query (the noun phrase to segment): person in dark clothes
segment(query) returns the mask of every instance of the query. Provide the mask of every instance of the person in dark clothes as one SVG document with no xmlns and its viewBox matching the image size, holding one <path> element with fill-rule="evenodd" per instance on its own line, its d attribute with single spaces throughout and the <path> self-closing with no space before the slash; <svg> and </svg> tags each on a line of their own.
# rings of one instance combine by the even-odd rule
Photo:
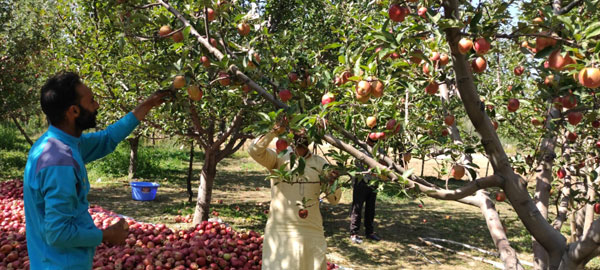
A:
<svg viewBox="0 0 600 270">
<path fill-rule="evenodd" d="M 361 244 L 363 240 L 359 235 L 363 205 L 365 209 L 364 219 L 365 233 L 366 238 L 371 240 L 378 241 L 382 239 L 374 232 L 374 227 L 373 225 L 375 213 L 375 205 L 377 193 L 374 187 L 370 186 L 369 183 L 373 178 L 374 176 L 370 174 L 366 174 L 362 177 L 353 177 L 353 199 L 351 207 L 351 221 L 350 225 L 351 241 L 357 244 Z M 355 165 L 362 171 L 366 171 L 369 167 L 357 160 Z M 375 142 L 368 137 L 366 141 L 369 146 L 374 146 Z M 372 155 L 365 150 L 361 151 L 372 158 Z"/>
</svg>

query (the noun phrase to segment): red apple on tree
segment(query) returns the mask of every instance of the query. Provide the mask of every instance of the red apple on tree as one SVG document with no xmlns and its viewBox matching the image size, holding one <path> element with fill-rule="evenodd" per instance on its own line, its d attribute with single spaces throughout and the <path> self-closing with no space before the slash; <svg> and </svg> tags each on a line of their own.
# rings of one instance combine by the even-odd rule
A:
<svg viewBox="0 0 600 270">
<path fill-rule="evenodd" d="M 440 60 L 440 53 L 438 52 L 432 52 L 432 54 L 429 58 L 430 60 L 435 62 L 436 61 Z"/>
<path fill-rule="evenodd" d="M 501 192 L 497 192 L 496 195 L 496 201 L 501 202 L 503 202 L 506 198 L 506 196 L 504 192 L 500 191 Z"/>
<path fill-rule="evenodd" d="M 231 82 L 229 74 L 226 72 L 221 71 L 220 73 L 219 71 L 219 83 L 223 86 L 228 86 Z"/>
<path fill-rule="evenodd" d="M 214 21 L 215 17 L 215 11 L 211 8 L 207 8 L 207 15 L 206 13 L 207 19 L 209 22 Z"/>
<path fill-rule="evenodd" d="M 448 126 L 452 126 L 453 125 L 455 121 L 455 117 L 452 115 L 446 115 L 444 119 L 444 123 Z"/>
<path fill-rule="evenodd" d="M 478 57 L 472 61 L 471 66 L 473 70 L 473 72 L 478 73 L 482 73 L 487 68 L 487 64 L 486 60 L 482 57 Z"/>
<path fill-rule="evenodd" d="M 490 50 L 491 46 L 490 42 L 486 40 L 486 39 L 482 37 L 483 38 L 478 38 L 473 45 L 473 47 L 477 55 L 484 55 Z"/>
<path fill-rule="evenodd" d="M 400 22 L 404 21 L 406 15 L 404 14 L 404 10 L 397 4 L 393 4 L 389 7 L 388 14 L 389 16 L 392 21 L 396 22 Z"/>
<path fill-rule="evenodd" d="M 181 75 L 179 75 L 175 77 L 173 81 L 173 86 L 176 90 L 177 89 L 184 87 L 186 83 L 185 77 Z"/>
<path fill-rule="evenodd" d="M 423 17 L 421 18 L 426 18 L 427 11 L 428 11 L 426 7 L 420 7 L 417 12 L 418 16 Z"/>
<path fill-rule="evenodd" d="M 568 122 L 572 125 L 576 125 L 581 122 L 581 121 L 583 118 L 583 114 L 580 112 L 569 112 L 567 116 L 568 120 Z"/>
<path fill-rule="evenodd" d="M 172 32 L 172 28 L 171 27 L 167 25 L 162 25 L 164 26 L 160 27 L 159 31 L 159 35 L 160 37 L 164 37 L 171 33 Z"/>
<path fill-rule="evenodd" d="M 285 89 L 280 91 L 279 92 L 279 98 L 284 102 L 286 102 L 292 98 L 292 92 L 291 94 L 290 90 Z"/>
<path fill-rule="evenodd" d="M 371 129 L 375 127 L 377 123 L 377 120 L 375 116 L 370 116 L 369 117 L 368 116 L 366 120 L 366 124 L 370 129 L 371 127 Z"/>
<path fill-rule="evenodd" d="M 594 211 L 596 214 L 600 214 L 600 203 L 595 203 L 594 206 Z"/>
<path fill-rule="evenodd" d="M 593 88 L 591 89 L 598 88 L 600 85 L 600 69 L 598 68 L 586 67 L 581 70 L 578 75 L 579 83 L 584 86 L 588 88 Z"/>
<path fill-rule="evenodd" d="M 293 83 L 297 81 L 298 79 L 298 74 L 295 72 L 291 72 L 288 74 L 288 78 L 291 83 Z"/>
<path fill-rule="evenodd" d="M 203 62 L 203 66 L 207 68 L 210 67 L 211 61 L 210 63 L 210 59 L 206 56 L 202 56 L 201 59 L 202 64 Z"/>
<path fill-rule="evenodd" d="M 427 86 L 425 89 L 427 94 L 431 95 L 435 95 L 438 92 L 439 86 L 436 81 L 431 81 Z"/>
<path fill-rule="evenodd" d="M 308 210 L 306 209 L 300 209 L 298 212 L 299 217 L 303 219 L 307 218 L 308 214 Z"/>
<path fill-rule="evenodd" d="M 473 46 L 473 41 L 467 38 L 463 38 L 459 41 L 458 45 L 458 49 L 461 54 L 466 54 Z"/>
<path fill-rule="evenodd" d="M 592 127 L 596 128 L 600 128 L 600 120 L 595 120 L 591 122 Z"/>
<path fill-rule="evenodd" d="M 576 133 L 574 132 L 569 132 L 567 135 L 567 137 L 568 141 L 572 142 L 576 141 L 577 137 L 578 137 Z"/>
<path fill-rule="evenodd" d="M 566 170 L 564 168 L 560 168 L 557 172 L 557 177 L 560 179 L 564 179 L 566 175 Z"/>
<path fill-rule="evenodd" d="M 440 56 L 440 65 L 443 66 L 444 66 L 449 63 L 449 57 L 446 53 L 442 53 Z"/>
<path fill-rule="evenodd" d="M 322 105 L 326 105 L 334 101 L 335 101 L 335 97 L 332 93 L 328 92 L 322 96 L 322 100 L 321 101 Z"/>
<path fill-rule="evenodd" d="M 356 88 L 356 92 L 358 95 L 365 96 L 370 94 L 371 92 L 371 85 L 368 81 L 362 80 L 363 81 L 359 81 Z"/>
<path fill-rule="evenodd" d="M 522 66 L 518 66 L 516 67 L 515 67 L 513 71 L 516 76 L 521 76 L 523 73 L 524 72 L 524 68 Z"/>
<path fill-rule="evenodd" d="M 250 32 L 250 26 L 246 23 L 241 23 L 237 25 L 238 33 L 242 36 L 247 36 Z"/>
<path fill-rule="evenodd" d="M 190 85 L 187 90 L 189 96 L 191 100 L 198 101 L 202 99 L 203 93 L 201 89 L 196 85 Z"/>
<path fill-rule="evenodd" d="M 465 174 L 465 169 L 463 166 L 456 164 L 452 167 L 451 171 L 451 175 L 452 173 L 453 178 L 458 179 L 462 179 L 462 178 Z"/>
<path fill-rule="evenodd" d="M 379 81 L 381 80 L 376 80 L 372 82 L 371 83 L 371 93 L 373 97 L 378 98 L 382 97 L 383 96 L 384 86 L 383 82 Z"/>
<path fill-rule="evenodd" d="M 276 148 L 277 152 L 280 152 L 288 148 L 289 144 L 287 141 L 287 140 L 281 138 L 276 141 Z"/>
<path fill-rule="evenodd" d="M 520 103 L 518 99 L 512 98 L 510 98 L 508 103 L 507 108 L 509 112 L 514 112 L 518 110 L 520 106 Z"/>
</svg>

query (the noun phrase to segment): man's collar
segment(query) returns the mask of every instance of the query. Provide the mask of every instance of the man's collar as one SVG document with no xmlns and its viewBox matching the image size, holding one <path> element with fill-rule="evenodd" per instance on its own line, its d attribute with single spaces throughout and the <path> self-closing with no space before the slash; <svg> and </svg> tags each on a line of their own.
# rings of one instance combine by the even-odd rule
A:
<svg viewBox="0 0 600 270">
<path fill-rule="evenodd" d="M 68 144 L 76 146 L 80 143 L 80 138 L 75 137 L 68 134 L 62 130 L 56 127 L 57 126 L 50 125 L 48 132 L 54 137 L 55 137 Z"/>
</svg>

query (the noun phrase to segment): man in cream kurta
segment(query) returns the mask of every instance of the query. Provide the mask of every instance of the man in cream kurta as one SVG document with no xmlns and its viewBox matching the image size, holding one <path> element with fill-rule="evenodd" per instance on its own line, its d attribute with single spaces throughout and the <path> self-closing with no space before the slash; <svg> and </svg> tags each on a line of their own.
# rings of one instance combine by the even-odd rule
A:
<svg viewBox="0 0 600 270">
<path fill-rule="evenodd" d="M 305 181 L 309 183 L 285 183 L 278 179 L 271 179 L 271 200 L 268 220 L 266 225 L 263 244 L 262 269 L 269 270 L 309 270 L 326 269 L 326 244 L 319 205 L 319 198 L 321 187 L 319 176 L 323 167 L 328 162 L 321 157 L 310 154 L 305 143 L 304 145 L 296 145 L 296 152 L 298 156 L 304 155 L 306 165 L 303 179 L 294 179 L 299 182 Z M 269 170 L 279 168 L 284 164 L 289 163 L 290 156 L 289 152 L 279 158 L 274 149 L 267 148 L 271 141 L 276 137 L 279 132 L 275 130 L 254 140 L 248 150 L 251 157 Z M 300 207 L 296 204 L 302 201 L 303 197 L 310 200 L 307 204 L 308 215 L 305 219 L 299 216 Z M 341 188 L 326 197 L 330 204 L 337 204 L 341 196 Z"/>
</svg>

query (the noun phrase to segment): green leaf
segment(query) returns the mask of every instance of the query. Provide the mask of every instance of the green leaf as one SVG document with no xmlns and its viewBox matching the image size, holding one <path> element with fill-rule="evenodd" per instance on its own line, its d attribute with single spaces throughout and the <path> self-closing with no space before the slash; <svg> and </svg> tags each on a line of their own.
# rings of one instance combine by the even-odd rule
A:
<svg viewBox="0 0 600 270">
<path fill-rule="evenodd" d="M 584 35 L 586 38 L 590 38 L 600 34 L 600 22 L 596 22 L 594 23 L 588 27 L 587 28 Z"/>
<path fill-rule="evenodd" d="M 470 23 L 470 28 L 475 29 L 476 29 L 479 22 L 482 17 L 482 13 L 480 9 L 479 13 L 478 11 L 473 18 Z"/>
<path fill-rule="evenodd" d="M 340 47 L 343 45 L 339 43 L 331 43 L 333 44 L 329 44 L 324 47 L 323 50 L 326 50 Z"/>
<path fill-rule="evenodd" d="M 536 53 L 535 58 L 544 58 L 551 54 L 555 49 L 553 45 L 552 47 L 547 47 L 543 49 L 543 50 Z"/>
</svg>

